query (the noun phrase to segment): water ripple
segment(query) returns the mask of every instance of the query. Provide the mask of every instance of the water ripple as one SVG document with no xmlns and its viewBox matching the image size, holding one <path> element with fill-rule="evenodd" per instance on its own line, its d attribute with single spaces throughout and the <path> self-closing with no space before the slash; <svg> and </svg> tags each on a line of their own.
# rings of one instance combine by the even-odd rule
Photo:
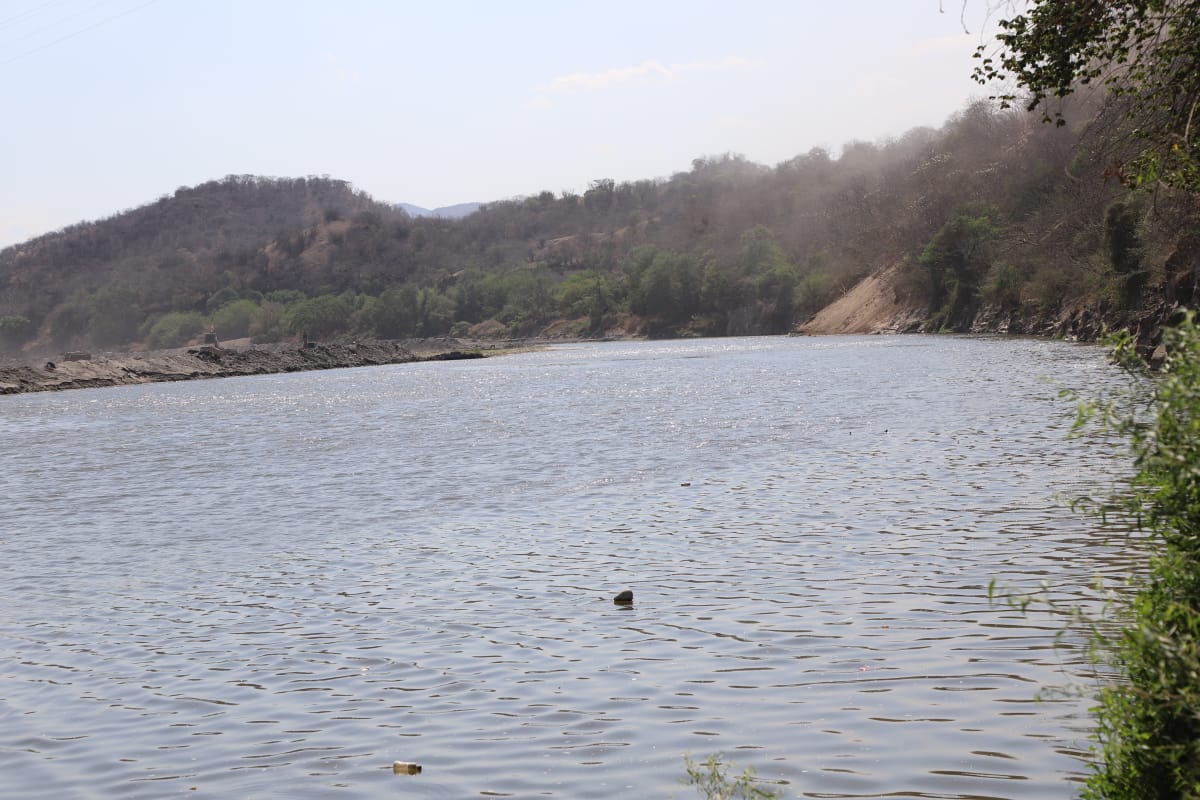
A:
<svg viewBox="0 0 1200 800">
<path fill-rule="evenodd" d="M 796 797 L 1068 797 L 1086 768 L 1087 692 L 1045 690 L 1094 680 L 1084 640 L 1049 612 L 1024 613 L 986 599 L 990 582 L 1097 609 L 1096 576 L 1115 582 L 1137 565 L 1136 548 L 1108 539 L 1065 507 L 1071 497 L 1107 492 L 1125 469 L 1116 443 L 1067 439 L 1073 411 L 1057 399 L 1057 386 L 1094 391 L 1118 380 L 1097 350 L 1058 343 L 915 337 L 724 340 L 572 346 L 482 362 L 452 362 L 2 398 L 0 432 L 9 444 L 0 535 L 0 577 L 6 614 L 0 622 L 0 785 L 14 797 L 156 797 L 187 790 L 239 797 L 591 797 L 680 795 L 684 755 L 729 754 Z M 421 775 L 393 776 L 392 760 L 421 761 Z M 615 606 L 613 593 L 631 587 L 636 603 Z"/>
</svg>

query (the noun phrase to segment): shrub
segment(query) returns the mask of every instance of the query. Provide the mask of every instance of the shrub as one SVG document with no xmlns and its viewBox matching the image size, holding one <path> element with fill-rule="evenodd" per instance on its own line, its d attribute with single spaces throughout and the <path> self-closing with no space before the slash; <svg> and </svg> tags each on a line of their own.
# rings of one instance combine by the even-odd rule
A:
<svg viewBox="0 0 1200 800">
<path fill-rule="evenodd" d="M 33 335 L 34 327 L 29 319 L 20 315 L 0 315 L 0 350 L 9 349 L 16 350 Z"/>
<path fill-rule="evenodd" d="M 1168 356 L 1154 392 L 1152 417 L 1146 422 L 1132 416 L 1115 422 L 1131 436 L 1138 469 L 1130 496 L 1119 501 L 1121 509 L 1155 546 L 1148 575 L 1140 581 L 1130 603 L 1128 624 L 1115 636 L 1097 638 L 1126 680 L 1102 688 L 1096 735 L 1100 759 L 1083 795 L 1089 798 L 1144 800 L 1200 797 L 1200 333 L 1190 312 L 1179 325 L 1163 332 Z M 1133 341 L 1126 337 L 1116 350 L 1123 363 L 1132 363 Z"/>
<path fill-rule="evenodd" d="M 721 761 L 719 756 L 710 756 L 702 763 L 698 763 L 685 756 L 687 777 L 685 781 L 688 785 L 696 787 L 703 795 L 706 800 L 771 800 L 781 795 L 760 785 L 752 767 L 747 767 L 743 773 L 736 777 L 730 777 L 726 771 L 731 765 Z"/>
<path fill-rule="evenodd" d="M 183 346 L 203 331 L 206 326 L 204 317 L 196 312 L 170 312 L 157 318 L 150 327 L 145 337 L 147 346 L 156 349 L 172 348 Z"/>
<path fill-rule="evenodd" d="M 260 312 L 258 304 L 248 299 L 236 299 L 222 306 L 212 314 L 211 322 L 214 329 L 221 339 L 238 339 L 251 335 L 253 325 Z"/>
<path fill-rule="evenodd" d="M 982 291 L 982 296 L 985 302 L 999 307 L 1005 310 L 1011 310 L 1019 308 L 1021 300 L 1021 290 L 1024 284 L 1024 276 L 1019 268 L 1007 262 L 995 262 L 988 271 Z"/>
<path fill-rule="evenodd" d="M 326 338 L 347 331 L 353 309 L 352 303 L 342 296 L 330 294 L 324 294 L 317 297 L 302 301 L 289 307 L 285 315 L 288 329 L 293 333 L 303 333 L 315 338 Z"/>
<path fill-rule="evenodd" d="M 95 291 L 88 300 L 91 312 L 87 327 L 87 337 L 96 346 L 102 347 L 126 344 L 136 339 L 139 326 L 143 318 L 139 293 L 136 289 L 121 284 L 110 284 Z"/>
</svg>

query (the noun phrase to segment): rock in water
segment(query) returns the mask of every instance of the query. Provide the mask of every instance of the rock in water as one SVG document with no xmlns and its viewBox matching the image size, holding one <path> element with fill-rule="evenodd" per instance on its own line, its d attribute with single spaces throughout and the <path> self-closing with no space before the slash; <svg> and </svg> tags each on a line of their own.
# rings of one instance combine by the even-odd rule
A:
<svg viewBox="0 0 1200 800">
<path fill-rule="evenodd" d="M 616 603 L 628 604 L 633 602 L 633 594 L 631 590 L 624 590 L 615 596 L 612 600 Z"/>
</svg>

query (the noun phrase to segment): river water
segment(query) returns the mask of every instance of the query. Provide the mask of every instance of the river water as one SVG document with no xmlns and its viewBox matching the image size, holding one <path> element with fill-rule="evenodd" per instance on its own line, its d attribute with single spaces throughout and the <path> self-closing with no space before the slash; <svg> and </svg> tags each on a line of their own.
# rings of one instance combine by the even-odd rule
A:
<svg viewBox="0 0 1200 800">
<path fill-rule="evenodd" d="M 685 761 L 720 753 L 791 797 L 1068 798 L 1086 768 L 1090 671 L 1080 634 L 1061 636 L 1062 618 L 987 600 L 990 581 L 1016 592 L 1048 584 L 1056 601 L 1095 609 L 1094 577 L 1118 581 L 1132 557 L 1065 506 L 1072 497 L 1107 492 L 1127 468 L 1116 442 L 1067 439 L 1074 409 L 1058 389 L 1097 390 L 1120 381 L 1098 348 L 1040 341 L 911 336 L 737 339 L 565 346 L 501 358 L 0 397 L 0 797 L 242 798 L 699 797 L 681 782 Z M 421 763 L 421 775 L 393 775 L 394 760 Z M 636 595 L 631 607 L 612 602 L 624 588 Z"/>
</svg>

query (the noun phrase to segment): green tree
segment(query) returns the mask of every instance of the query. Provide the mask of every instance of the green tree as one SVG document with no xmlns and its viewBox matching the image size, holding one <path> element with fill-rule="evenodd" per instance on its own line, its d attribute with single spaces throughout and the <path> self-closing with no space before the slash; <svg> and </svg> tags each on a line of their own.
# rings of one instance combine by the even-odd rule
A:
<svg viewBox="0 0 1200 800">
<path fill-rule="evenodd" d="M 836 286 L 828 253 L 823 250 L 809 255 L 805 262 L 796 290 L 796 315 L 799 320 L 814 314 L 836 297 Z"/>
<path fill-rule="evenodd" d="M 585 207 L 593 211 L 607 211 L 613 206 L 615 195 L 615 181 L 606 178 L 592 181 L 584 195 Z"/>
<path fill-rule="evenodd" d="M 614 288 L 606 275 L 592 270 L 582 270 L 571 275 L 556 288 L 555 298 L 559 313 L 570 318 L 589 317 L 589 330 L 597 331 L 602 328 L 605 315 L 610 312 L 615 293 Z"/>
<path fill-rule="evenodd" d="M 702 311 L 706 313 L 722 314 L 727 313 L 729 309 L 737 307 L 741 302 L 738 283 L 730 271 L 712 259 L 705 261 L 701 278 L 700 302 Z"/>
<path fill-rule="evenodd" d="M 659 316 L 672 319 L 677 317 L 672 281 L 671 257 L 664 255 L 656 259 L 641 275 L 632 307 L 635 312 L 646 315 Z"/>
<path fill-rule="evenodd" d="M 786 259 L 782 250 L 778 245 L 771 230 L 763 225 L 756 225 L 743 233 L 739 240 L 740 246 L 738 265 L 745 276 L 756 276 L 769 271 L 785 263 Z"/>
<path fill-rule="evenodd" d="M 547 319 L 554 305 L 553 283 L 549 274 L 540 269 L 518 269 L 504 275 L 494 286 L 503 298 L 503 304 L 497 318 L 508 325 L 518 325 L 541 322 Z"/>
<path fill-rule="evenodd" d="M 977 298 L 979 285 L 990 265 L 990 243 L 995 234 L 994 209 L 986 209 L 979 213 L 961 213 L 942 226 L 922 252 L 918 261 L 926 270 L 930 307 L 939 318 L 939 324 L 952 326 L 962 321 L 967 313 L 971 311 Z"/>
<path fill-rule="evenodd" d="M 634 250 L 626 260 L 624 268 L 630 284 L 629 292 L 630 310 L 634 313 L 657 318 L 662 321 L 672 323 L 685 321 L 699 311 L 703 286 L 702 279 L 690 257 L 684 254 L 651 246 L 643 246 Z"/>
<path fill-rule="evenodd" d="M 455 302 L 449 296 L 432 288 L 423 288 L 418 296 L 419 325 L 417 331 L 420 336 L 436 336 L 448 333 L 454 322 Z"/>
<path fill-rule="evenodd" d="M 256 343 L 267 342 L 275 342 L 283 339 L 287 331 L 286 315 L 287 307 L 279 302 L 264 299 L 251 325 L 249 334 Z"/>
<path fill-rule="evenodd" d="M 279 304 L 285 307 L 307 300 L 307 296 L 301 291 L 293 289 L 285 289 L 267 292 L 263 298 L 263 302 L 270 302 Z"/>
<path fill-rule="evenodd" d="M 205 301 L 205 309 L 211 313 L 239 298 L 239 294 L 237 290 L 231 287 L 225 287 L 212 295 Z"/>
<path fill-rule="evenodd" d="M 197 312 L 170 312 L 160 316 L 153 321 L 145 335 L 146 344 L 152 348 L 157 349 L 181 347 L 206 329 L 205 317 Z"/>
<path fill-rule="evenodd" d="M 768 333 L 787 333 L 792 327 L 796 313 L 796 296 L 800 278 L 797 268 L 791 264 L 781 260 L 767 273 L 759 278 L 758 285 L 759 298 L 767 307 L 765 322 Z"/>
<path fill-rule="evenodd" d="M 1142 246 L 1137 215 L 1134 202 L 1130 199 L 1113 203 L 1106 211 L 1104 221 L 1104 249 L 1111 267 L 1116 274 L 1112 277 L 1112 286 L 1122 307 L 1134 308 L 1140 302 L 1142 291 L 1148 281 L 1149 273 L 1142 268 Z"/>
<path fill-rule="evenodd" d="M 223 305 L 212 314 L 211 325 L 221 339 L 237 339 L 250 336 L 255 319 L 260 314 L 260 308 L 258 304 L 248 299 L 237 299 Z"/>
<path fill-rule="evenodd" d="M 110 284 L 94 292 L 88 300 L 90 307 L 90 314 L 87 326 L 87 338 L 95 345 L 101 347 L 121 345 L 134 341 L 137 337 L 138 331 L 143 318 L 139 293 L 133 288 L 120 284 Z"/>
<path fill-rule="evenodd" d="M 15 350 L 31 338 L 34 328 L 30 320 L 22 315 L 0 315 L 0 350 Z"/>
<path fill-rule="evenodd" d="M 1007 311 L 1016 310 L 1020 305 L 1022 288 L 1025 282 L 1024 275 L 1016 266 L 1006 262 L 995 262 L 989 270 L 981 288 L 981 295 L 984 301 Z"/>
<path fill-rule="evenodd" d="M 1194 192 L 1200 191 L 1200 64 L 1200 0 L 1034 0 L 1025 12 L 1001 21 L 998 51 L 986 44 L 977 50 L 974 77 L 979 83 L 1014 80 L 1029 96 L 1025 98 L 1012 91 L 995 96 L 1006 106 L 1023 99 L 1030 110 L 1042 107 L 1044 119 L 1064 125 L 1063 110 L 1048 108 L 1049 98 L 1065 98 L 1081 86 L 1099 84 L 1126 103 L 1143 143 L 1142 156 L 1124 177 L 1134 184 L 1156 180 Z"/>
<path fill-rule="evenodd" d="M 345 296 L 329 294 L 325 294 L 305 300 L 288 307 L 286 319 L 289 331 L 295 334 L 305 334 L 314 338 L 328 338 L 348 330 L 349 321 L 354 309 L 353 303 Z"/>
<path fill-rule="evenodd" d="M 1126 274 L 1133 272 L 1139 267 L 1141 256 L 1141 246 L 1138 230 L 1137 214 L 1132 203 L 1118 200 L 1107 208 L 1104 224 L 1104 244 L 1111 266 L 1117 273 Z"/>
<path fill-rule="evenodd" d="M 385 290 L 380 296 L 374 308 L 374 328 L 376 336 L 393 339 L 409 337 L 414 335 L 420 322 L 418 303 L 418 290 L 412 285 L 405 284 Z"/>
<path fill-rule="evenodd" d="M 43 326 L 49 340 L 58 348 L 69 349 L 80 344 L 86 332 L 92 313 L 91 303 L 86 293 L 77 292 L 58 304 L 48 313 Z"/>
<path fill-rule="evenodd" d="M 451 296 L 455 304 L 454 318 L 457 320 L 473 323 L 482 321 L 487 318 L 485 314 L 485 301 L 482 275 L 474 270 L 459 277 L 451 292 Z"/>
</svg>

